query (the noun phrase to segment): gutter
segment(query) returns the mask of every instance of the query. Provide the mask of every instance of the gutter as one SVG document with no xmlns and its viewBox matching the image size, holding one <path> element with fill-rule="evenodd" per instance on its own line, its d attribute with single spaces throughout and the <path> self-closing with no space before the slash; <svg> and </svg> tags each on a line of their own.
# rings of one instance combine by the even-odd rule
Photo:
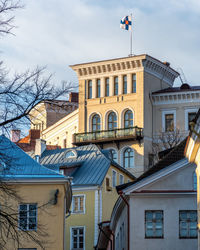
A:
<svg viewBox="0 0 200 250">
<path fill-rule="evenodd" d="M 118 192 L 120 196 L 123 200 L 127 206 L 128 212 L 127 220 L 128 230 L 127 234 L 128 238 L 128 250 L 130 250 L 130 206 L 128 202 L 124 196 L 123 193 L 124 195 L 123 191 L 120 191 Z"/>
</svg>

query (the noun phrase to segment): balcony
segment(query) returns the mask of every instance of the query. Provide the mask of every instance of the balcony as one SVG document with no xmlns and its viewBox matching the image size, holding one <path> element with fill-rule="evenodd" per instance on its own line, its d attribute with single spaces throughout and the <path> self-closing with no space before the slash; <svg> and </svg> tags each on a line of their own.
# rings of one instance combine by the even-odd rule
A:
<svg viewBox="0 0 200 250">
<path fill-rule="evenodd" d="M 143 129 L 136 126 L 135 127 L 125 128 L 110 130 L 106 130 L 91 132 L 82 133 L 78 133 L 73 135 L 73 144 L 77 146 L 93 143 L 96 144 L 102 144 L 114 142 L 118 145 L 120 141 L 132 140 L 136 140 L 140 141 L 143 137 Z"/>
</svg>

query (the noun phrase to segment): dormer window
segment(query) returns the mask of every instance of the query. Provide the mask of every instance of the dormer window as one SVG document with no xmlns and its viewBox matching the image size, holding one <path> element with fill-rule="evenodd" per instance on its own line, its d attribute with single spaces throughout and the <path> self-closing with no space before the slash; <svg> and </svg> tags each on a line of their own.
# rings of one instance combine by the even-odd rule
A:
<svg viewBox="0 0 200 250">
<path fill-rule="evenodd" d="M 69 150 L 68 152 L 67 150 L 65 157 L 68 158 L 76 158 L 77 156 L 77 154 L 75 150 Z"/>
</svg>

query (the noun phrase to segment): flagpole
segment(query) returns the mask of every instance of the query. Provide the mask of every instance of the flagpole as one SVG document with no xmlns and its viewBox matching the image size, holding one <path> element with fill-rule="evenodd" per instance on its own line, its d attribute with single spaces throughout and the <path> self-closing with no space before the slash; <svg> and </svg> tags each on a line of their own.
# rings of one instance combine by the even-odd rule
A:
<svg viewBox="0 0 200 250">
<path fill-rule="evenodd" d="M 131 14 L 131 27 L 130 40 L 130 56 L 132 56 L 132 12 Z"/>
</svg>

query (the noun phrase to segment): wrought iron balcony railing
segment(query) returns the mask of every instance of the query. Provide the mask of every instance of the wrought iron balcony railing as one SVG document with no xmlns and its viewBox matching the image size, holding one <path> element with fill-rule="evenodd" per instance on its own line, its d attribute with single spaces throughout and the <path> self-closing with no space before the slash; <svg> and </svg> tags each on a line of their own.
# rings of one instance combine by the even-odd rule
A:
<svg viewBox="0 0 200 250">
<path fill-rule="evenodd" d="M 143 137 L 143 129 L 136 126 L 135 127 L 125 128 L 110 130 L 103 130 L 99 131 L 82 133 L 78 133 L 74 134 L 73 140 L 73 144 L 76 145 L 81 145 L 91 143 L 102 143 L 112 141 L 117 141 L 129 139 L 134 140 L 141 140 Z"/>
</svg>

